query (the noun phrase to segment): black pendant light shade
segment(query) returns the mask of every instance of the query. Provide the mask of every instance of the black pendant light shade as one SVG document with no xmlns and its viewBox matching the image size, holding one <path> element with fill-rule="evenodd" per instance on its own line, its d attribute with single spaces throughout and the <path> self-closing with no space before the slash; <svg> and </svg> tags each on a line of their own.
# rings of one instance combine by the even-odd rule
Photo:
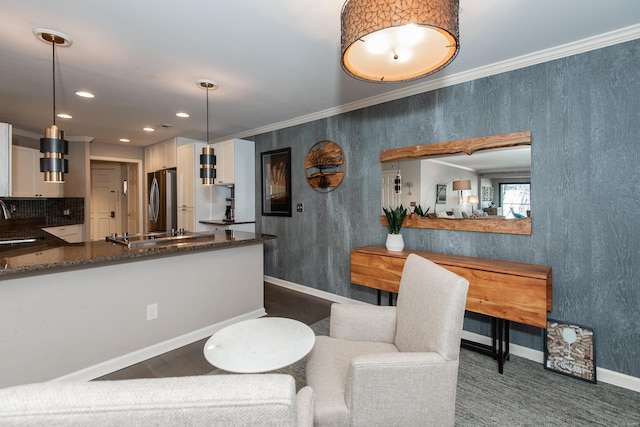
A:
<svg viewBox="0 0 640 427">
<path fill-rule="evenodd" d="M 45 156 L 40 159 L 40 171 L 44 173 L 44 178 L 45 182 L 59 183 L 64 181 L 64 173 L 68 173 L 68 160 L 63 157 L 68 154 L 68 141 L 64 140 L 64 132 L 60 130 L 56 125 L 44 129 L 44 137 L 40 139 L 40 151 Z"/>
<path fill-rule="evenodd" d="M 216 177 L 216 171 L 215 167 L 216 163 L 216 157 L 214 154 L 214 149 L 208 144 L 202 148 L 202 153 L 200 156 L 200 176 L 203 185 L 213 185 Z"/>
</svg>

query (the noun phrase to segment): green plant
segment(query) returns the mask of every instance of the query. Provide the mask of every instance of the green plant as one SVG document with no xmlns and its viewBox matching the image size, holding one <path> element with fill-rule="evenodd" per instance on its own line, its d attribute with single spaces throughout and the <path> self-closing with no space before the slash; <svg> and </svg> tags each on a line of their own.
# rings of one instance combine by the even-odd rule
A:
<svg viewBox="0 0 640 427">
<path fill-rule="evenodd" d="M 389 209 L 383 208 L 388 224 L 389 234 L 399 234 L 404 219 L 407 213 L 407 209 L 400 205 L 399 207 L 393 208 L 389 207 Z"/>
<path fill-rule="evenodd" d="M 423 211 L 423 210 L 421 207 L 421 205 L 417 205 L 415 208 L 413 213 L 422 217 L 426 216 L 430 209 L 430 207 L 427 207 L 427 209 Z"/>
</svg>

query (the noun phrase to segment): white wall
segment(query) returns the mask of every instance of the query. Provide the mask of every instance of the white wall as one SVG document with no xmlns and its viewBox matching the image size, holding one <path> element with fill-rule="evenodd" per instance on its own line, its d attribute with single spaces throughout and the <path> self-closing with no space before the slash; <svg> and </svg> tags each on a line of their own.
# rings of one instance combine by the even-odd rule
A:
<svg viewBox="0 0 640 427">
<path fill-rule="evenodd" d="M 454 208 L 460 208 L 471 213 L 471 205 L 465 203 L 458 205 L 459 192 L 453 190 L 452 181 L 460 179 L 470 179 L 472 189 L 464 192 L 465 202 L 468 195 L 478 195 L 477 173 L 467 170 L 443 164 L 435 160 L 426 159 L 421 161 L 421 176 L 422 188 L 421 201 L 423 208 L 431 207 L 430 212 L 450 211 Z M 446 200 L 446 204 L 436 204 L 436 184 L 446 184 L 447 195 Z"/>
<path fill-rule="evenodd" d="M 155 258 L 131 262 L 0 281 L 0 364 L 1 368 L 0 387 L 49 380 L 105 362 L 211 326 L 238 316 L 257 317 L 264 314 L 263 297 L 263 244 L 257 244 L 212 251 L 192 252 L 181 255 Z M 163 349 L 156 354 L 144 354 L 141 360 L 129 360 L 122 366 L 109 366 L 102 372 L 94 372 L 96 377 L 167 351 Z M 158 319 L 146 321 L 147 304 L 158 303 Z M 198 336 L 192 336 L 192 342 L 205 336 Z"/>
</svg>

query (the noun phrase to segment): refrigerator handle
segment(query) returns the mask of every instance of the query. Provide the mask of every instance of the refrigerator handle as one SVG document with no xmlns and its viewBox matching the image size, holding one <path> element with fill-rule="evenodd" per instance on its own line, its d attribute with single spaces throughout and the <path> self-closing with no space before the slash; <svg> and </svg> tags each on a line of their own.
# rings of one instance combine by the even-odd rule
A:
<svg viewBox="0 0 640 427">
<path fill-rule="evenodd" d="M 159 213 L 159 187 L 157 179 L 154 177 L 151 185 L 150 194 L 149 215 L 151 219 L 155 222 L 157 222 Z"/>
</svg>

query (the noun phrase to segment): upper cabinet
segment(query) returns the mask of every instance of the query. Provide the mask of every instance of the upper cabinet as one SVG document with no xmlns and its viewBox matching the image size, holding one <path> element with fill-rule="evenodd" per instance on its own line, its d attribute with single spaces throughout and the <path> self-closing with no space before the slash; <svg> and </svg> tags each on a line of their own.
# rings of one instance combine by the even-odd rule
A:
<svg viewBox="0 0 640 427">
<path fill-rule="evenodd" d="M 17 197 L 63 197 L 63 184 L 57 183 L 49 183 L 45 182 L 39 166 L 41 154 L 38 150 L 14 145 L 12 148 L 12 196 Z"/>
<path fill-rule="evenodd" d="M 215 185 L 229 185 L 236 184 L 238 180 L 245 182 L 249 172 L 253 178 L 255 159 L 255 153 L 254 142 L 240 139 L 234 139 L 211 144 L 216 158 L 216 172 Z"/>
<path fill-rule="evenodd" d="M 6 197 L 10 195 L 11 185 L 11 148 L 12 140 L 11 136 L 12 130 L 12 125 L 5 123 L 0 123 L 0 197 Z"/>
<path fill-rule="evenodd" d="M 216 177 L 215 181 L 219 194 L 223 193 L 223 186 L 233 187 L 233 193 L 224 195 L 229 198 L 235 213 L 234 218 L 236 222 L 247 221 L 251 222 L 255 221 L 255 146 L 253 141 L 238 139 L 234 139 L 212 144 L 216 158 Z"/>
<path fill-rule="evenodd" d="M 175 137 L 167 140 L 145 147 L 145 169 L 147 173 L 163 169 L 174 168 L 177 166 L 177 153 L 176 149 L 177 141 Z"/>
<path fill-rule="evenodd" d="M 216 167 L 215 165 L 216 173 L 215 184 L 218 185 L 233 184 L 234 182 L 235 165 L 234 164 L 235 154 L 234 150 L 235 146 L 234 140 L 230 140 L 211 144 L 211 146 L 214 150 L 214 153 L 216 157 Z"/>
</svg>

